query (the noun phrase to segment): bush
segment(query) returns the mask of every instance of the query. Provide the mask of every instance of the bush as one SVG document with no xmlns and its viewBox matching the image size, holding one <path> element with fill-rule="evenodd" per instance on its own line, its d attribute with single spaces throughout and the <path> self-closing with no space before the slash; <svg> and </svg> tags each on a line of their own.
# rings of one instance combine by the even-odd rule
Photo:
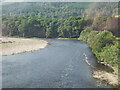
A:
<svg viewBox="0 0 120 90">
<path fill-rule="evenodd" d="M 99 53 L 100 59 L 103 61 L 107 62 L 113 66 L 117 66 L 118 60 L 118 44 L 114 44 L 116 45 L 111 45 L 107 46 L 102 49 L 102 52 Z"/>
<path fill-rule="evenodd" d="M 89 43 L 92 44 L 91 46 L 94 52 L 101 52 L 102 48 L 106 47 L 108 45 L 113 45 L 115 40 L 115 38 L 111 32 L 107 31 L 100 31 L 99 33 L 95 35 L 93 42 L 94 43 Z M 91 37 L 91 39 L 92 39 L 92 38 Z"/>
<path fill-rule="evenodd" d="M 80 35 L 79 39 L 87 42 L 89 33 L 91 32 L 92 28 L 90 27 L 86 27 L 85 30 L 82 31 Z"/>
<path fill-rule="evenodd" d="M 107 62 L 108 63 L 113 66 L 118 66 L 118 59 L 119 47 L 118 43 L 119 39 L 113 36 L 114 35 L 110 32 L 105 30 L 103 31 L 96 31 L 90 30 L 90 27 L 88 27 L 83 31 L 81 32 L 80 37 L 79 39 L 84 41 L 88 43 L 92 49 L 92 51 L 96 56 L 98 60 Z"/>
</svg>

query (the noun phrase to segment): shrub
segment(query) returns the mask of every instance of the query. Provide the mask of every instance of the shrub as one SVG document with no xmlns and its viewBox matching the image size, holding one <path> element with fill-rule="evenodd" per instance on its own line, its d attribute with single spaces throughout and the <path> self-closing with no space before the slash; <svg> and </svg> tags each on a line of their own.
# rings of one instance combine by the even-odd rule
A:
<svg viewBox="0 0 120 90">
<path fill-rule="evenodd" d="M 83 31 L 81 32 L 80 37 L 79 39 L 84 41 L 88 43 L 92 49 L 93 54 L 94 53 L 98 60 L 107 62 L 108 63 L 113 66 L 117 66 L 116 67 L 118 66 L 119 50 L 120 49 L 119 44 L 118 45 L 120 39 L 113 36 L 114 35 L 110 32 L 105 30 L 103 31 L 96 31 L 90 30 L 90 27 L 88 27 Z"/>
</svg>

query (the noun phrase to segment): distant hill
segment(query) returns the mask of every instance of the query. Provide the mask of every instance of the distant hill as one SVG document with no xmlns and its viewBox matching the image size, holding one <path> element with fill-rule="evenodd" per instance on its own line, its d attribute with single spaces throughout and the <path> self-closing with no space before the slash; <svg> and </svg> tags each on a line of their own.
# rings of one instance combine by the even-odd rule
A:
<svg viewBox="0 0 120 90">
<path fill-rule="evenodd" d="M 18 3 L 4 4 L 3 5 L 3 15 L 21 15 L 30 16 L 30 15 L 42 17 L 60 17 L 75 16 L 83 16 L 83 12 L 85 8 L 89 8 L 87 7 L 92 3 L 71 3 L 73 2 L 65 3 L 45 3 L 41 2 L 41 3 L 36 2 L 38 3 L 26 2 L 22 3 L 21 1 L 21 3 L 17 2 Z"/>
<path fill-rule="evenodd" d="M 8 3 L 8 1 L 6 5 L 6 3 L 3 4 L 2 11 L 3 15 L 8 15 L 12 16 L 15 15 L 30 16 L 47 17 L 52 17 L 56 18 L 61 17 L 78 16 L 84 17 L 85 16 L 96 16 L 94 15 L 103 16 L 110 16 L 115 15 L 117 14 L 117 10 L 116 10 L 118 6 L 118 3 L 97 3 L 93 2 L 95 3 L 85 2 L 24 2 Z"/>
</svg>

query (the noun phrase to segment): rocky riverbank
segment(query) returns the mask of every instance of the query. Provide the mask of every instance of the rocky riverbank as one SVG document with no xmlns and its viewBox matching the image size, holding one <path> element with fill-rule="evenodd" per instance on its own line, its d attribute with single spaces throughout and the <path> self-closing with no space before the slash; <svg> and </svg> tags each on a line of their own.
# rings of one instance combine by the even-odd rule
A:
<svg viewBox="0 0 120 90">
<path fill-rule="evenodd" d="M 93 77 L 102 81 L 104 81 L 113 86 L 113 87 L 117 87 L 119 84 L 118 80 L 119 82 L 118 78 L 118 73 L 117 69 L 113 68 L 112 70 L 111 67 L 106 67 L 106 68 L 106 70 L 105 70 L 105 68 L 99 69 L 97 71 L 97 69 L 93 71 Z M 107 70 L 106 72 L 107 69 L 108 71 Z"/>
</svg>

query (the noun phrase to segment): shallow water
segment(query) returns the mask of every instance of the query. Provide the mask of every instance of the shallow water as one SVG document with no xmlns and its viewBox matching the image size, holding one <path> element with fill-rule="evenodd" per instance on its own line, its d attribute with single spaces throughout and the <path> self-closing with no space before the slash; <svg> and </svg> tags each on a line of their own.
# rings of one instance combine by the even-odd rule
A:
<svg viewBox="0 0 120 90">
<path fill-rule="evenodd" d="M 92 68 L 97 66 L 97 61 L 87 44 L 84 43 L 84 42 L 76 40 L 56 40 L 48 39 L 46 40 L 50 43 L 49 44 L 46 48 L 39 50 L 31 52 L 29 52 L 13 55 L 7 56 L 3 56 L 2 58 L 3 62 L 2 63 L 3 67 L 2 71 L 2 75 L 3 83 L 2 81 L 3 88 L 95 88 L 99 87 L 106 88 L 110 88 L 110 86 L 93 78 L 92 75 L 92 70 L 94 69 Z"/>
</svg>

